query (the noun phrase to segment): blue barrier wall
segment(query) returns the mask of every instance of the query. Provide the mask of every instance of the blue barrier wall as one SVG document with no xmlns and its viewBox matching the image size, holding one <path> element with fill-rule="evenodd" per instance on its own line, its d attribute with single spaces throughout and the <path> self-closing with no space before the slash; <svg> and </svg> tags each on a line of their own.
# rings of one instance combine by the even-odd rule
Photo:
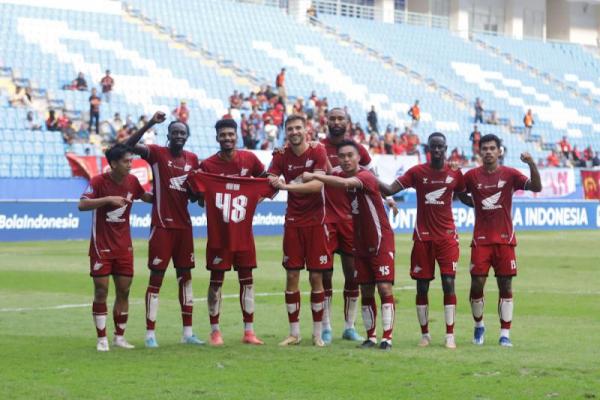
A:
<svg viewBox="0 0 600 400">
<path fill-rule="evenodd" d="M 56 240 L 73 239 L 89 239 L 91 224 L 91 213 L 78 211 L 76 201 L 0 201 L 0 241 Z M 520 201 L 514 203 L 513 216 L 516 230 L 549 230 L 596 229 L 600 228 L 600 204 L 596 201 Z M 285 209 L 285 203 L 277 202 L 265 202 L 258 205 L 254 221 L 254 231 L 256 235 L 282 235 Z M 132 236 L 136 238 L 144 238 L 148 236 L 150 224 L 150 205 L 136 201 L 131 214 Z M 390 216 L 390 222 L 396 233 L 412 233 L 416 216 L 416 203 L 399 203 L 400 213 L 396 216 Z M 471 233 L 474 222 L 474 211 L 455 201 L 454 214 L 458 230 Z M 203 209 L 195 205 L 189 205 L 196 237 L 206 237 L 206 216 Z"/>
</svg>

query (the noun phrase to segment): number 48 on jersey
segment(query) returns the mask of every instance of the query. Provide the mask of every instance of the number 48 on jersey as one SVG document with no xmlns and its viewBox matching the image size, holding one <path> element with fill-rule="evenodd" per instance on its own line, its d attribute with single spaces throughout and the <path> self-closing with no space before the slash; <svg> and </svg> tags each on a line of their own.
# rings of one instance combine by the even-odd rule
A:
<svg viewBox="0 0 600 400">
<path fill-rule="evenodd" d="M 222 216 L 225 223 L 233 222 L 238 223 L 244 220 L 246 215 L 246 207 L 248 204 L 248 198 L 244 195 L 239 195 L 234 197 L 229 193 L 216 193 L 215 202 L 215 206 L 222 211 Z"/>
</svg>

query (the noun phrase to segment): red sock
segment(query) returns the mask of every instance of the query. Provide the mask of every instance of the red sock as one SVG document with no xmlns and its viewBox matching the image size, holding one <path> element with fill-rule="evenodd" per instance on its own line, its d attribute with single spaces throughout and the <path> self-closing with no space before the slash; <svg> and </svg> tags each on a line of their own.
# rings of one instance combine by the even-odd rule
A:
<svg viewBox="0 0 600 400">
<path fill-rule="evenodd" d="M 252 269 L 246 268 L 238 270 L 239 290 L 239 300 L 243 318 L 244 323 L 253 323 L 254 307 L 254 293 L 253 282 Z"/>
<path fill-rule="evenodd" d="M 421 334 L 425 334 L 429 333 L 428 326 L 428 294 L 416 294 L 416 306 L 418 319 L 421 329 Z"/>
<path fill-rule="evenodd" d="M 163 275 L 150 275 L 149 282 L 145 296 L 146 320 L 146 326 L 147 330 L 154 330 L 155 328 L 157 308 L 158 308 L 158 297 L 162 283 L 163 279 Z"/>
<path fill-rule="evenodd" d="M 395 316 L 395 306 L 393 294 L 388 296 L 381 296 L 381 313 L 383 328 L 383 332 L 382 339 L 387 340 L 391 340 L 394 326 Z"/>
<path fill-rule="evenodd" d="M 113 319 L 115 327 L 115 335 L 122 336 L 124 335 L 125 330 L 128 319 L 128 313 L 125 312 L 125 313 L 117 311 L 118 310 L 113 310 Z"/>
<path fill-rule="evenodd" d="M 446 334 L 453 334 L 454 332 L 455 311 L 457 302 L 456 295 L 452 294 L 453 295 L 444 295 L 444 309 L 446 325 Z"/>
<path fill-rule="evenodd" d="M 322 321 L 325 295 L 323 291 L 317 292 L 311 292 L 311 304 L 312 318 L 314 322 L 318 322 Z"/>
<path fill-rule="evenodd" d="M 290 292 L 286 291 L 285 294 L 285 298 L 288 314 L 288 319 L 290 323 L 299 322 L 300 304 L 301 304 L 300 295 L 299 291 Z"/>
<path fill-rule="evenodd" d="M 107 311 L 107 307 L 106 303 L 101 303 L 93 302 L 92 309 L 93 317 L 96 328 L 98 338 L 102 337 L 106 337 L 106 325 Z"/>
<path fill-rule="evenodd" d="M 376 326 L 377 312 L 375 300 L 373 297 L 367 298 L 363 296 L 361 300 L 363 321 L 367 335 L 369 339 L 376 339 Z"/>
<path fill-rule="evenodd" d="M 191 280 L 191 271 L 185 271 L 180 274 L 178 278 L 179 294 L 179 299 L 181 310 L 182 319 L 182 323 L 184 327 L 192 326 L 193 300 L 193 296 Z"/>
</svg>

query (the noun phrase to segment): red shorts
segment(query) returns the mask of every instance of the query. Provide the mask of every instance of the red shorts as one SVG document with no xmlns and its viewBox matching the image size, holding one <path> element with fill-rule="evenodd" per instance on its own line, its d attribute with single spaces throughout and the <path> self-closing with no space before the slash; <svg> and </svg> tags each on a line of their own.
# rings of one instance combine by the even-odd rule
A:
<svg viewBox="0 0 600 400">
<path fill-rule="evenodd" d="M 244 251 L 230 251 L 226 249 L 222 249 L 206 248 L 206 269 L 212 271 L 229 271 L 233 265 L 235 271 L 239 268 L 256 268 L 257 264 L 256 259 L 256 255 L 254 245 L 250 250 Z"/>
<path fill-rule="evenodd" d="M 100 259 L 94 256 L 90 256 L 90 276 L 95 277 L 99 277 L 111 275 L 118 275 L 122 276 L 133 277 L 134 273 L 133 255 L 131 252 L 130 254 L 119 258 L 107 259 Z"/>
<path fill-rule="evenodd" d="M 517 275 L 517 267 L 515 253 L 515 247 L 510 245 L 498 244 L 474 246 L 471 249 L 471 257 L 470 272 L 472 276 L 487 276 L 491 266 L 495 272 L 495 276 L 503 276 L 508 277 Z"/>
<path fill-rule="evenodd" d="M 331 254 L 335 253 L 335 252 L 349 255 L 353 254 L 353 245 L 354 239 L 353 224 L 352 220 L 347 220 L 334 223 L 328 223 L 327 228 L 329 232 L 329 239 L 328 246 Z"/>
<path fill-rule="evenodd" d="M 302 269 L 306 266 L 307 270 L 314 270 L 319 271 L 332 269 L 332 258 L 328 246 L 328 233 L 326 225 L 316 225 L 307 227 L 284 227 L 283 250 L 284 254 L 282 264 L 284 268 L 293 270 Z"/>
<path fill-rule="evenodd" d="M 392 246 L 391 249 L 380 249 L 379 253 L 368 257 L 358 256 L 355 255 L 355 276 L 358 284 L 372 284 L 382 282 L 394 283 L 395 272 L 394 263 L 394 249 Z"/>
<path fill-rule="evenodd" d="M 152 270 L 164 271 L 167 267 L 171 258 L 175 268 L 191 269 L 195 267 L 194 261 L 193 234 L 191 227 L 184 229 L 166 229 L 156 226 L 152 228 L 149 240 L 149 249 L 148 268 Z"/>
<path fill-rule="evenodd" d="M 442 239 L 444 240 L 422 241 L 414 240 L 411 256 L 411 264 L 410 275 L 412 279 L 417 279 L 432 280 L 435 276 L 435 261 L 439 266 L 441 275 L 455 276 L 459 258 L 459 242 L 455 239 Z"/>
</svg>

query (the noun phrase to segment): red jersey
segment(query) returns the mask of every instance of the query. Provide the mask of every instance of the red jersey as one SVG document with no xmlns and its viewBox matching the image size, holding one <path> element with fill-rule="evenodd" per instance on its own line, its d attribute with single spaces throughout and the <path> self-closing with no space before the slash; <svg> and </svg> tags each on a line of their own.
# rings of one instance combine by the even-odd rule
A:
<svg viewBox="0 0 600 400">
<path fill-rule="evenodd" d="M 92 231 L 89 251 L 89 255 L 101 259 L 115 259 L 132 254 L 132 247 L 129 217 L 132 203 L 128 203 L 124 206 L 120 207 L 104 206 L 93 210 L 92 225 Z M 135 175 L 128 174 L 120 184 L 116 183 L 108 172 L 92 178 L 87 188 L 80 198 L 85 199 L 96 199 L 109 196 L 118 196 L 126 198 L 131 201 L 140 198 L 145 192 Z"/>
<path fill-rule="evenodd" d="M 409 169 L 397 181 L 403 189 L 412 188 L 416 189 L 417 199 L 417 219 L 412 240 L 425 241 L 437 240 L 457 237 L 452 210 L 453 192 L 465 192 L 464 176 L 460 170 L 452 170 L 447 164 L 440 170 L 436 170 L 428 164 L 420 164 Z"/>
<path fill-rule="evenodd" d="M 265 167 L 255 154 L 249 151 L 240 150 L 236 150 L 233 158 L 231 161 L 227 161 L 220 157 L 218 153 L 202 161 L 199 168 L 204 172 L 232 177 L 257 177 L 265 172 Z"/>
<path fill-rule="evenodd" d="M 466 190 L 472 194 L 475 211 L 475 225 L 473 233 L 473 246 L 495 244 L 517 245 L 512 220 L 512 195 L 515 190 L 524 190 L 529 179 L 519 171 L 513 168 L 500 166 L 494 172 L 489 173 L 482 166 L 471 170 L 465 174 Z"/>
<path fill-rule="evenodd" d="M 290 147 L 286 147 L 282 154 L 278 153 L 273 156 L 268 172 L 269 174 L 277 176 L 283 175 L 286 183 L 302 183 L 301 175 L 305 172 L 320 172 L 325 173 L 327 162 L 327 155 L 323 146 L 319 145 L 315 147 L 309 146 L 305 152 L 299 156 L 295 155 Z M 324 190 L 319 193 L 303 194 L 288 192 L 288 196 L 286 214 L 286 225 L 296 227 L 312 226 L 324 223 L 325 217 Z"/>
<path fill-rule="evenodd" d="M 277 191 L 269 183 L 267 179 L 261 178 L 249 178 L 229 177 L 195 171 L 188 176 L 188 184 L 194 193 L 203 192 L 204 196 L 208 225 L 208 235 L 207 248 L 218 249 L 226 249 L 230 251 L 246 251 L 254 248 L 254 241 L 252 229 L 252 223 L 255 210 L 260 198 L 272 198 Z"/>
<path fill-rule="evenodd" d="M 351 219 L 350 206 L 344 190 L 339 188 L 335 188 L 330 186 L 325 186 L 326 210 L 326 222 L 331 223 L 335 223 L 342 220 Z M 332 168 L 339 167 L 339 162 L 337 154 L 337 145 L 333 144 L 328 137 L 321 140 L 321 142 L 325 148 L 329 162 Z M 371 158 L 368 151 L 362 145 L 358 145 L 360 158 L 359 163 L 362 166 L 368 166 L 371 162 Z"/>
<path fill-rule="evenodd" d="M 362 187 L 346 192 L 350 201 L 354 230 L 354 238 L 355 254 L 360 257 L 367 257 L 378 255 L 380 250 L 393 251 L 395 247 L 393 231 L 389 223 L 388 216 L 385 210 L 377 178 L 373 173 L 361 167 L 357 174 L 352 176 L 361 182 Z M 334 174 L 343 177 L 349 177 L 343 172 Z"/>
<path fill-rule="evenodd" d="M 200 168 L 197 155 L 184 150 L 177 158 L 172 155 L 168 147 L 147 144 L 148 154 L 145 159 L 151 166 L 153 174 L 153 187 L 154 197 L 152 211 L 152 221 L 150 225 L 168 229 L 184 229 L 191 226 L 190 216 L 187 208 L 189 195 L 184 184 L 190 171 Z"/>
</svg>

